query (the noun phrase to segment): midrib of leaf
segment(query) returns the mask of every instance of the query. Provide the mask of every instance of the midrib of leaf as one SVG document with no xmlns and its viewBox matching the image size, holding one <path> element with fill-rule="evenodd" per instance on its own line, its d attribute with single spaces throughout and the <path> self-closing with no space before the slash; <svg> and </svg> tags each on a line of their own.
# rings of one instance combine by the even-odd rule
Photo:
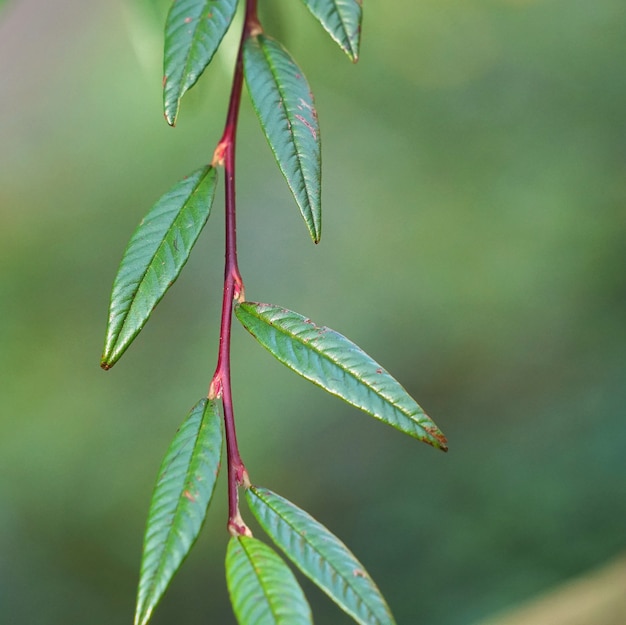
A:
<svg viewBox="0 0 626 625">
<path fill-rule="evenodd" d="M 226 564 L 227 572 L 227 584 L 237 619 L 241 625 L 271 625 L 312 625 L 312 617 L 310 607 L 295 575 L 279 554 L 268 545 L 252 537 L 239 535 L 230 539 L 227 550 Z"/>
<path fill-rule="evenodd" d="M 253 570 L 267 602 L 272 608 L 272 613 L 275 614 L 274 610 L 275 604 L 271 599 L 271 595 L 268 590 L 268 584 L 263 582 L 263 576 L 260 575 L 256 567 L 248 549 L 246 548 L 245 541 L 240 540 L 239 543 L 242 547 L 242 549 L 246 556 L 250 565 Z"/>
<path fill-rule="evenodd" d="M 348 45 L 351 51 L 353 59 L 356 60 L 358 51 L 354 49 L 353 43 L 347 28 L 345 20 L 343 18 L 342 13 L 338 6 L 338 1 L 336 0 L 332 3 L 335 9 L 335 12 L 341 24 L 342 29 L 346 37 Z"/>
<path fill-rule="evenodd" d="M 188 78 L 192 64 L 191 62 L 192 52 L 194 48 L 194 45 L 197 45 L 197 33 L 201 26 L 201 21 L 200 19 L 204 12 L 204 7 L 209 5 L 211 2 L 203 2 L 205 3 L 199 6 L 199 12 L 195 15 L 192 16 L 195 23 L 192 36 L 192 45 L 186 46 L 188 50 L 185 56 L 184 68 L 185 68 L 183 78 Z M 212 2 L 213 6 L 218 10 L 221 8 L 219 2 Z M 200 77 L 198 76 L 196 80 Z M 180 100 L 180 95 L 178 99 Z"/>
<path fill-rule="evenodd" d="M 179 8 L 174 1 L 166 22 L 166 52 L 170 51 L 169 60 L 171 64 L 173 58 L 181 49 L 185 50 L 182 62 L 175 64 L 178 70 L 173 73 L 179 77 L 176 81 L 175 98 L 170 104 L 173 109 L 173 114 L 168 114 L 167 99 L 165 110 L 166 118 L 169 124 L 174 125 L 179 112 L 180 103 L 184 94 L 194 86 L 214 56 L 236 10 L 236 3 L 230 20 L 223 18 L 228 15 L 225 3 L 218 0 L 206 0 L 191 6 L 189 11 Z M 211 35 L 221 32 L 221 36 L 208 61 L 197 72 L 193 72 L 193 54 L 199 50 L 203 23 L 202 17 L 209 6 L 215 11 L 219 13 L 219 20 L 215 21 L 221 24 L 224 20 L 228 24 L 223 32 L 213 23 L 211 27 Z M 176 18 L 180 19 L 182 14 L 187 12 L 193 23 L 187 23 L 183 20 L 174 31 L 167 31 L 170 21 L 170 15 L 177 10 Z M 189 42 L 180 40 L 180 33 L 186 30 L 191 30 Z M 172 74 L 166 73 L 165 79 L 169 83 Z M 174 45 L 167 43 L 176 35 Z"/>
<path fill-rule="evenodd" d="M 313 345 L 312 342 L 307 342 L 296 334 L 285 330 L 281 327 L 271 324 L 270 326 L 274 331 L 290 338 L 304 347 L 308 351 L 314 352 L 318 358 L 318 362 L 330 361 L 335 366 L 341 370 L 344 376 L 351 379 L 366 390 L 369 395 L 372 395 L 379 399 L 382 398 L 397 409 L 402 412 L 402 409 L 396 404 L 392 398 L 382 392 L 377 392 L 359 378 L 346 367 L 330 356 L 328 351 L 323 351 Z M 311 324 L 312 329 L 334 332 L 333 330 L 324 326 L 319 326 Z M 293 347 L 290 347 L 295 360 L 299 360 L 302 358 L 294 352 Z M 267 323 L 260 315 L 252 314 L 261 322 Z M 368 412 L 370 411 L 357 404 L 350 401 L 348 402 Z M 354 345 L 364 356 L 371 360 L 371 357 Z M 335 351 L 342 348 L 333 347 L 332 350 Z M 337 394 L 333 391 L 332 394 Z"/>
<path fill-rule="evenodd" d="M 269 508 L 273 511 L 276 517 L 275 526 L 278 528 L 280 521 L 292 529 L 292 534 L 300 539 L 307 544 L 312 551 L 316 554 L 322 564 L 327 566 L 336 576 L 344 580 L 344 587 L 349 588 L 355 597 L 357 602 L 360 606 L 364 606 L 366 612 L 378 622 L 379 620 L 377 616 L 354 588 L 347 577 L 336 567 L 311 543 L 306 534 L 301 534 L 299 530 L 257 492 L 255 488 L 251 491 Z M 305 574 L 309 577 L 308 573 Z"/>
<path fill-rule="evenodd" d="M 346 27 L 346 23 L 343 18 L 342 14 L 338 7 L 336 1 L 334 4 L 337 15 L 339 20 L 341 24 L 342 29 L 346 36 L 347 42 L 349 46 L 352 53 L 353 58 L 357 58 L 357 52 L 354 48 L 350 35 Z"/>
<path fill-rule="evenodd" d="M 189 74 L 191 67 L 191 62 L 190 60 L 192 56 L 191 52 L 192 52 L 194 46 L 193 44 L 187 47 L 188 50 L 185 56 L 184 68 L 185 68 L 184 76 L 187 77 Z M 200 18 L 203 12 L 201 8 L 199 13 L 193 17 L 195 24 L 193 30 L 192 39 L 195 45 L 198 31 L 201 25 Z"/>
<path fill-rule="evenodd" d="M 291 112 L 287 106 L 283 106 L 283 111 L 289 123 L 288 132 L 292 139 L 292 144 L 295 148 L 294 152 L 298 163 L 298 168 L 304 184 L 303 184 L 312 219 L 315 224 L 317 230 L 319 231 L 320 227 L 316 222 L 313 207 L 313 203 L 304 173 L 304 166 L 302 158 L 296 144 L 296 136 L 293 127 L 299 122 L 295 117 L 291 115 Z M 266 51 L 265 40 L 260 47 L 269 67 L 277 90 L 283 103 L 287 102 L 284 89 L 282 89 L 277 78 L 276 65 L 271 60 L 271 56 Z M 318 140 L 319 138 L 319 127 L 318 129 Z M 259 35 L 265 39 L 264 35 Z"/>
<path fill-rule="evenodd" d="M 352 55 L 352 60 L 356 61 L 358 58 L 358 47 L 356 50 L 355 48 L 346 25 L 347 23 L 344 19 L 341 9 L 339 9 L 339 4 L 340 0 L 332 0 L 332 6 L 335 10 L 330 12 L 336 14 L 340 23 Z M 305 3 L 310 11 L 312 3 L 309 0 L 305 0 Z M 334 39 L 332 32 L 328 30 L 324 24 L 321 24 L 330 35 Z M 317 19 L 317 16 L 311 11 L 311 12 Z"/>
<path fill-rule="evenodd" d="M 166 556 L 175 538 L 171 528 L 175 527 L 182 514 L 182 506 L 184 502 L 179 496 L 172 519 L 171 526 L 165 544 L 168 548 L 163 550 L 163 556 L 160 558 L 158 567 L 155 569 L 155 573 L 152 577 L 149 587 L 152 593 L 155 587 L 155 583 L 162 573 L 167 560 Z M 168 469 L 179 458 L 189 445 L 188 440 L 168 465 Z M 191 458 L 193 458 L 200 439 L 200 433 L 204 420 L 202 420 L 194 443 Z M 192 468 L 194 463 L 190 463 L 186 472 L 183 484 L 186 484 L 193 473 Z"/>
<path fill-rule="evenodd" d="M 142 567 L 134 625 L 145 625 L 149 620 L 156 606 L 169 586 L 172 577 L 188 554 L 191 546 L 197 537 L 206 513 L 206 508 L 203 512 L 197 531 L 190 533 L 181 529 L 186 503 L 183 499 L 186 487 L 194 482 L 194 477 L 199 467 L 211 461 L 206 456 L 204 449 L 207 443 L 213 440 L 204 430 L 215 425 L 220 428 L 219 415 L 216 405 L 205 398 L 202 402 L 202 410 L 197 426 L 190 428 L 188 435 L 166 465 L 160 469 L 160 478 L 155 487 L 155 492 L 160 488 L 166 489 L 160 493 L 160 506 L 150 509 L 149 524 L 144 541 L 144 552 L 142 556 Z M 158 582 L 163 578 L 168 559 L 174 553 L 178 552 L 177 546 L 183 549 L 182 558 L 174 563 L 172 574 L 167 576 L 166 585 L 160 591 Z M 151 554 L 160 552 L 157 564 L 147 578 L 143 577 L 144 564 L 151 559 Z M 180 463 L 187 467 L 182 471 L 172 472 L 172 466 L 188 453 L 190 462 Z M 167 516 L 168 505 L 173 495 L 177 495 L 175 507 L 167 523 L 162 522 Z M 147 544 L 164 533 L 162 526 L 167 526 L 165 540 L 155 542 L 149 551 L 146 550 Z M 215 477 L 205 506 L 210 504 L 215 488 Z M 217 467 L 219 471 L 219 458 L 221 454 L 221 434 L 218 428 L 220 448 L 215 448 L 218 456 Z M 197 512 L 200 508 L 193 500 L 189 516 L 193 519 L 194 505 Z M 190 422 L 186 421 L 180 428 L 185 428 Z"/>
</svg>

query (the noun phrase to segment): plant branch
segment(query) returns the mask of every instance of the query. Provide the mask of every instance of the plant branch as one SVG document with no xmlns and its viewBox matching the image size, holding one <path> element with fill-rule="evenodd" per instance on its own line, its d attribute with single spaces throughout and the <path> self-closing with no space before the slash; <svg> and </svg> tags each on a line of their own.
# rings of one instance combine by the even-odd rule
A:
<svg viewBox="0 0 626 625">
<path fill-rule="evenodd" d="M 214 154 L 213 165 L 223 165 L 225 172 L 225 269 L 221 319 L 218 363 L 210 386 L 209 397 L 221 397 L 224 413 L 228 469 L 229 532 L 234 535 L 252 535 L 240 516 L 238 501 L 238 487 L 242 485 L 249 486 L 248 474 L 241 458 L 237 441 L 231 387 L 230 351 L 233 301 L 244 301 L 243 281 L 237 263 L 235 159 L 236 136 L 243 82 L 243 45 L 251 33 L 258 32 L 260 28 L 256 12 L 257 0 L 247 0 L 245 21 L 238 51 L 227 116 L 224 132 Z"/>
</svg>

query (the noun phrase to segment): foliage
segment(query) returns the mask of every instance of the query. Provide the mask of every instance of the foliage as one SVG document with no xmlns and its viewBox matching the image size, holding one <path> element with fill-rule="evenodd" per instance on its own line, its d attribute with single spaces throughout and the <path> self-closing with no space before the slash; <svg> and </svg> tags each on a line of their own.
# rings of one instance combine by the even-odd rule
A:
<svg viewBox="0 0 626 625">
<path fill-rule="evenodd" d="M 223 412 L 227 456 L 230 541 L 226 558 L 226 577 L 234 611 L 240 625 L 312 623 L 312 616 L 306 598 L 291 570 L 275 551 L 254 537 L 241 515 L 238 489 L 243 488 L 254 517 L 287 558 L 361 625 L 389 625 L 395 622 L 387 604 L 364 567 L 338 538 L 304 511 L 268 490 L 252 486 L 237 445 L 230 378 L 230 341 L 233 312 L 250 334 L 277 359 L 306 379 L 404 433 L 445 451 L 446 439 L 434 423 L 391 375 L 346 337 L 299 314 L 277 306 L 247 301 L 238 265 L 236 244 L 235 161 L 236 131 L 244 78 L 262 129 L 315 243 L 321 238 L 321 161 L 320 132 L 313 94 L 300 68 L 282 45 L 264 33 L 257 13 L 256 0 L 246 0 L 244 20 L 224 132 L 210 164 L 181 180 L 152 207 L 131 238 L 113 284 L 102 367 L 111 369 L 138 335 L 160 300 L 181 272 L 211 212 L 220 167 L 225 171 L 226 258 L 218 360 L 207 397 L 196 403 L 166 453 L 153 494 L 145 537 L 134 625 L 145 625 L 199 534 L 217 481 L 222 445 L 220 402 Z M 236 0 L 179 0 L 173 3 L 166 21 L 163 90 L 165 119 L 174 126 L 183 95 L 193 86 L 210 63 L 238 9 Z M 305 5 L 352 61 L 357 61 L 360 41 L 361 0 L 304 0 Z"/>
</svg>

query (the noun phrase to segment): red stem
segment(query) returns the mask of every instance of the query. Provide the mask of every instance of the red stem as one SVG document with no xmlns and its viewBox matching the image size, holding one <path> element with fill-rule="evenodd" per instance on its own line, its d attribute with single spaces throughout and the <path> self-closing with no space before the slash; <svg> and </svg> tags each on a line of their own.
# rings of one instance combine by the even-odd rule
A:
<svg viewBox="0 0 626 625">
<path fill-rule="evenodd" d="M 223 164 L 225 171 L 225 272 L 220 331 L 219 354 L 215 373 L 211 383 L 209 397 L 221 396 L 224 414 L 228 468 L 229 532 L 234 535 L 252 534 L 240 516 L 238 501 L 238 486 L 249 485 L 248 476 L 239 451 L 237 442 L 231 389 L 230 362 L 230 350 L 233 302 L 244 300 L 243 282 L 238 268 L 236 238 L 235 157 L 237 124 L 241 100 L 243 80 L 243 48 L 245 41 L 250 34 L 258 32 L 260 28 L 256 13 L 257 0 L 246 0 L 245 22 L 239 47 L 224 133 L 214 155 L 213 165 Z"/>
</svg>

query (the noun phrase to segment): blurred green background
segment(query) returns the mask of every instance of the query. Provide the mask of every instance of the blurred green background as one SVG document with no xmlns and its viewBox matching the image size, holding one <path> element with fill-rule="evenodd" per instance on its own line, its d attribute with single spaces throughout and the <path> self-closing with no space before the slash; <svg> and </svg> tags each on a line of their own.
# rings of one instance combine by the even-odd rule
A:
<svg viewBox="0 0 626 625">
<path fill-rule="evenodd" d="M 243 106 L 238 150 L 240 263 L 248 298 L 285 305 L 349 336 L 398 377 L 448 435 L 451 452 L 443 455 L 356 411 L 282 368 L 237 326 L 234 335 L 234 390 L 241 448 L 253 481 L 272 488 L 308 510 L 346 541 L 379 583 L 401 624 L 470 625 L 604 562 L 626 549 L 626 331 L 626 13 L 622 0 L 366 0 L 361 61 L 353 67 L 300 3 L 260 0 L 266 31 L 282 39 L 305 71 L 316 95 L 323 137 L 324 231 L 321 245 L 313 246 L 246 100 Z M 112 280 L 130 234 L 149 206 L 179 178 L 210 160 L 224 120 L 236 35 L 229 38 L 215 63 L 185 100 L 177 129 L 168 128 L 161 115 L 161 33 L 167 3 L 144 0 L 8 0 L 0 14 L 0 616 L 2 624 L 131 623 L 146 510 L 161 457 L 188 409 L 205 393 L 215 364 L 223 253 L 221 198 L 186 269 L 125 358 L 108 374 L 98 368 Z M 223 575 L 226 511 L 223 478 L 201 538 L 154 617 L 154 624 L 233 623 Z M 305 583 L 318 623 L 350 623 L 324 596 Z"/>
</svg>

